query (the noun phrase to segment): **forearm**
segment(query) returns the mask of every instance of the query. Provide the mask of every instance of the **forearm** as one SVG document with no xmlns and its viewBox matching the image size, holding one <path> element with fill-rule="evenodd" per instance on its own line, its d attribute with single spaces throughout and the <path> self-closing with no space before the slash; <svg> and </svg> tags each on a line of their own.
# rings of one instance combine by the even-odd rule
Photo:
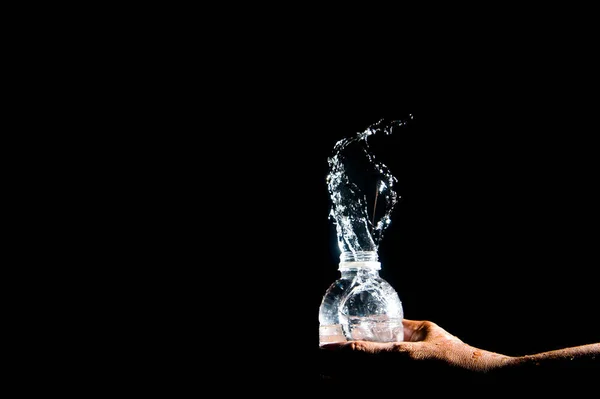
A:
<svg viewBox="0 0 600 399">
<path fill-rule="evenodd" d="M 519 384 L 521 386 L 528 386 L 537 390 L 543 387 L 550 392 L 557 388 L 583 389 L 597 385 L 600 374 L 600 344 L 590 344 L 528 355 L 509 357 L 489 368 L 489 372 L 482 373 L 485 380 L 499 383 L 499 386 Z"/>
<path fill-rule="evenodd" d="M 391 343 L 353 342 L 339 346 L 337 350 L 320 349 L 326 361 L 322 363 L 331 379 L 354 381 L 356 375 L 352 370 L 360 364 L 360 374 L 364 377 L 368 372 L 371 378 L 395 378 L 400 375 L 418 386 L 431 387 L 430 381 L 437 381 L 440 387 L 455 386 L 463 386 L 471 384 L 492 384 L 499 389 L 512 389 L 516 386 L 529 386 L 537 390 L 544 386 L 554 388 L 559 385 L 572 387 L 577 386 L 587 386 L 591 383 L 596 384 L 600 374 L 600 344 L 591 344 L 544 352 L 531 355 L 511 356 L 476 348 L 448 335 L 424 341 Z M 349 370 L 348 365 L 354 365 Z"/>
<path fill-rule="evenodd" d="M 425 367 L 426 375 L 443 383 L 442 387 L 493 387 L 495 390 L 513 394 L 517 392 L 543 392 L 554 393 L 559 389 L 565 389 L 569 392 L 584 391 L 592 387 L 597 388 L 600 375 L 600 344 L 590 344 L 528 355 L 518 356 L 509 356 L 488 351 L 465 345 L 459 352 L 450 350 L 442 356 L 436 356 L 432 358 L 439 361 L 433 367 Z M 450 369 L 443 369 L 443 363 L 452 365 Z M 444 344 L 437 343 L 438 348 Z"/>
<path fill-rule="evenodd" d="M 530 368 L 571 367 L 598 367 L 600 360 L 600 343 L 596 343 L 555 350 L 529 355 L 514 357 L 504 366 L 511 368 Z"/>
<path fill-rule="evenodd" d="M 473 347 L 467 346 L 462 350 L 460 356 L 455 353 L 449 356 L 453 364 L 474 371 L 486 372 L 496 370 L 520 370 L 540 368 L 585 367 L 598 367 L 600 360 L 600 343 L 572 347 L 544 352 L 531 355 L 515 356 L 508 356 L 478 349 Z"/>
</svg>

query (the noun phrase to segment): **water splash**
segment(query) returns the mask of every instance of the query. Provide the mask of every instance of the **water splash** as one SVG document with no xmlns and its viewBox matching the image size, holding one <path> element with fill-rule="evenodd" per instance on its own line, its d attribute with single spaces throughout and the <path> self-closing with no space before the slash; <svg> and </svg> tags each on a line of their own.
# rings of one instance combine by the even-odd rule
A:
<svg viewBox="0 0 600 399">
<path fill-rule="evenodd" d="M 368 138 L 376 134 L 390 135 L 398 128 L 407 124 L 409 120 L 396 120 L 386 123 L 382 119 L 352 137 L 341 139 L 334 146 L 332 156 L 328 158 L 329 172 L 326 179 L 332 205 L 329 216 L 336 226 L 338 243 L 341 252 L 372 251 L 377 251 L 384 232 L 391 223 L 391 214 L 400 197 L 395 190 L 396 178 L 392 175 L 387 166 L 377 161 L 368 144 Z M 408 119 L 414 119 L 411 114 Z"/>
</svg>

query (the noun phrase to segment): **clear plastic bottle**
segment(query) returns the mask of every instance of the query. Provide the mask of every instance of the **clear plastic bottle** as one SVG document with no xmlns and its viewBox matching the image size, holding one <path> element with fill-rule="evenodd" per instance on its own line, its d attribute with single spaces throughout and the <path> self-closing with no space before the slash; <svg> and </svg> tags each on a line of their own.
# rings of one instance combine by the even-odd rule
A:
<svg viewBox="0 0 600 399">
<path fill-rule="evenodd" d="M 319 345 L 323 345 L 328 343 L 361 340 L 382 342 L 403 341 L 403 308 L 399 296 L 393 287 L 378 274 L 381 267 L 376 251 L 358 251 L 356 252 L 343 252 L 340 257 L 339 269 L 341 277 L 331 284 L 327 290 L 322 300 L 319 311 Z"/>
</svg>

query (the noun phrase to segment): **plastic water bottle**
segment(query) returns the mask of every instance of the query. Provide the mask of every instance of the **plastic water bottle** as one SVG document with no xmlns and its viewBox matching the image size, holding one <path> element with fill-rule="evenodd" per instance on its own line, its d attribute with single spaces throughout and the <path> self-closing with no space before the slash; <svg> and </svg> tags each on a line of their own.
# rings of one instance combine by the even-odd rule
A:
<svg viewBox="0 0 600 399">
<path fill-rule="evenodd" d="M 404 332 L 402 322 L 404 316 L 402 304 L 398 295 L 394 288 L 378 274 L 381 267 L 376 251 L 358 251 L 354 252 L 343 252 L 340 257 L 339 269 L 341 276 L 327 290 L 322 300 L 319 311 L 319 346 L 330 343 L 357 340 L 384 342 L 402 341 Z"/>
</svg>

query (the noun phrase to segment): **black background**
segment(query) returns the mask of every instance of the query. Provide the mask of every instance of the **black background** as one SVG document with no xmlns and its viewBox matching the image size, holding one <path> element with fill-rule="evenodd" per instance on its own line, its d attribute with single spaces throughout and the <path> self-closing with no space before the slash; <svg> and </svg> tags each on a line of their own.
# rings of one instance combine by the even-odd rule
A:
<svg viewBox="0 0 600 399">
<path fill-rule="evenodd" d="M 179 378 L 193 378 L 202 363 L 231 378 L 243 378 L 259 386 L 287 376 L 301 383 L 318 381 L 318 309 L 325 290 L 337 277 L 338 251 L 333 223 L 328 218 L 330 204 L 326 186 L 327 160 L 337 140 L 356 134 L 379 120 L 414 118 L 407 126 L 386 138 L 375 154 L 397 177 L 400 200 L 379 249 L 383 277 L 397 289 L 407 318 L 431 320 L 473 346 L 510 355 L 521 355 L 598 341 L 596 279 L 598 225 L 597 196 L 597 98 L 593 73 L 580 73 L 586 62 L 565 70 L 550 63 L 550 59 L 512 59 L 500 64 L 494 56 L 456 61 L 440 56 L 406 66 L 399 60 L 386 65 L 381 59 L 362 69 L 361 59 L 334 60 L 323 51 L 307 61 L 286 51 L 271 62 L 253 64 L 247 59 L 232 60 L 220 73 L 212 71 L 188 81 L 191 71 L 178 78 L 150 96 L 158 101 L 139 115 L 159 134 L 142 139 L 142 172 L 133 179 L 137 201 L 130 204 L 141 255 L 146 259 L 143 275 L 154 283 L 145 286 L 156 317 L 158 331 L 188 338 L 169 340 L 177 347 Z"/>
<path fill-rule="evenodd" d="M 432 320 L 473 346 L 511 355 L 521 355 L 597 341 L 599 336 L 594 310 L 598 302 L 594 271 L 594 238 L 598 216 L 594 203 L 596 165 L 593 134 L 595 120 L 584 103 L 569 97 L 569 91 L 556 93 L 542 84 L 527 89 L 503 87 L 502 82 L 477 88 L 458 85 L 431 103 L 401 96 L 380 99 L 357 95 L 350 99 L 333 98 L 343 105 L 331 111 L 326 100 L 319 116 L 307 111 L 300 139 L 293 179 L 298 185 L 287 191 L 290 207 L 281 206 L 285 216 L 274 233 L 284 235 L 274 242 L 286 249 L 279 257 L 279 265 L 273 268 L 274 289 L 293 286 L 275 296 L 297 310 L 298 320 L 289 325 L 298 345 L 316 345 L 318 305 L 325 289 L 339 275 L 334 228 L 327 217 L 328 201 L 325 184 L 325 161 L 337 139 L 354 134 L 380 118 L 403 118 L 411 112 L 414 121 L 390 139 L 379 158 L 395 173 L 402 198 L 380 246 L 381 274 L 396 288 L 402 300 L 407 318 Z M 278 285 L 279 276 L 288 276 L 287 284 Z"/>
<path fill-rule="evenodd" d="M 339 276 L 335 229 L 328 217 L 327 158 L 338 140 L 353 135 L 381 119 L 414 118 L 410 125 L 388 137 L 375 154 L 396 176 L 401 197 L 379 249 L 383 277 L 398 290 L 407 319 L 429 319 L 475 347 L 516 356 L 598 341 L 598 136 L 599 82 L 594 27 L 584 16 L 596 14 L 577 8 L 569 16 L 564 6 L 553 16 L 538 8 L 528 13 L 522 8 L 429 10 L 420 15 L 405 10 L 347 17 L 324 9 L 280 10 L 236 6 L 221 10 L 111 10 L 104 20 L 101 11 L 77 19 L 85 25 L 93 14 L 102 18 L 101 25 L 90 24 L 92 35 L 65 27 L 65 39 L 34 35 L 48 53 L 33 52 L 25 78 L 11 77 L 22 87 L 21 94 L 44 109 L 26 112 L 23 129 L 30 120 L 43 125 L 30 130 L 43 133 L 34 137 L 26 134 L 25 154 L 15 166 L 34 169 L 35 178 L 21 180 L 34 190 L 19 218 L 28 216 L 21 227 L 48 241 L 23 252 L 39 254 L 45 273 L 58 278 L 62 286 L 45 283 L 51 292 L 35 305 L 49 308 L 54 324 L 37 324 L 31 342 L 47 341 L 61 360 L 63 347 L 39 331 L 56 333 L 78 355 L 59 380 L 94 378 L 87 389 L 131 381 L 130 389 L 203 391 L 215 383 L 220 392 L 267 388 L 291 380 L 304 387 L 319 381 L 318 307 L 327 288 Z M 45 358 L 52 370 L 55 356 Z"/>
</svg>

